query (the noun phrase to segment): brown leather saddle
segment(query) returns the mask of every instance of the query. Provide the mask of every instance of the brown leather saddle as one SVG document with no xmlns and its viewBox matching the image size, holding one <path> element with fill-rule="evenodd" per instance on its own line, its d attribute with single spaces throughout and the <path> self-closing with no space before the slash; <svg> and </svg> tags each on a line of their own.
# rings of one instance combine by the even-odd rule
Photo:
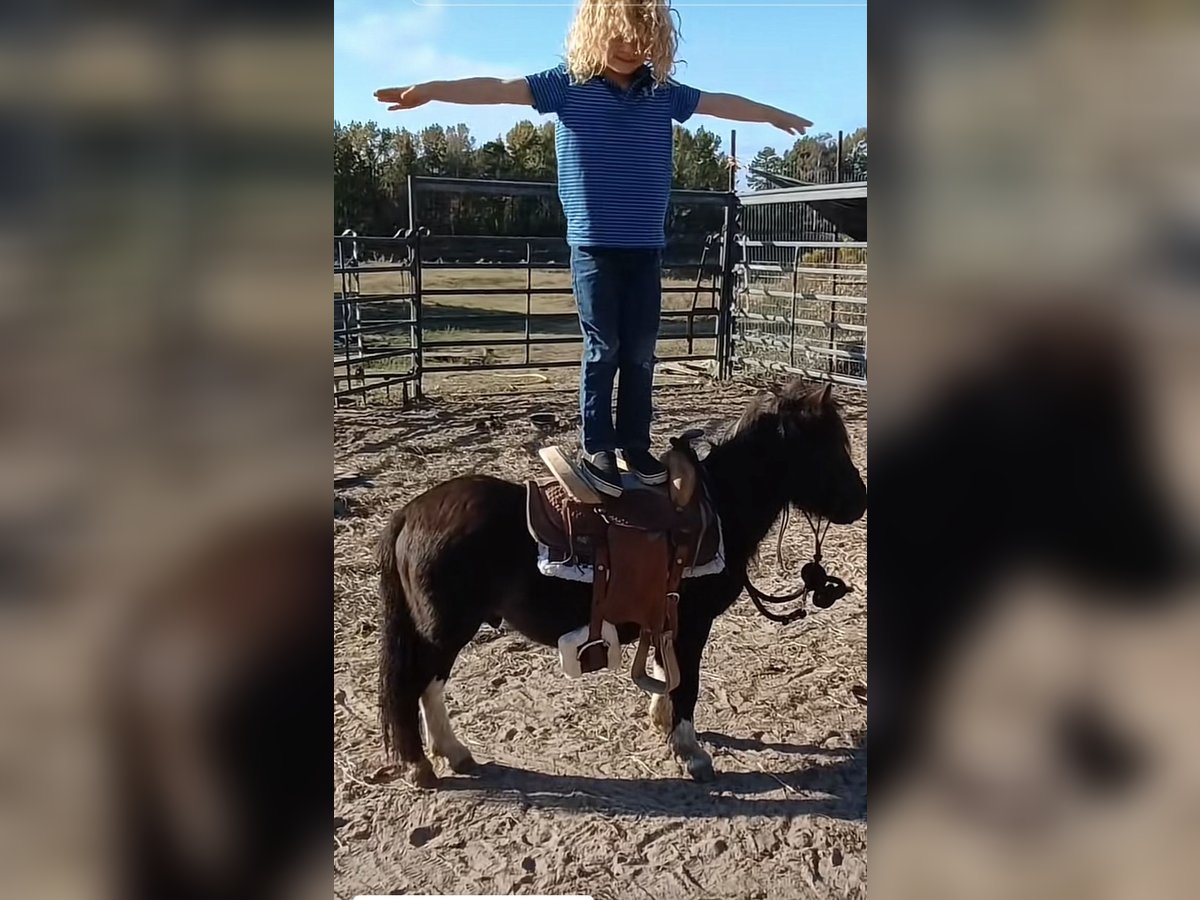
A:
<svg viewBox="0 0 1200 900">
<path fill-rule="evenodd" d="M 603 623 L 639 625 L 641 634 L 632 669 L 633 682 L 649 693 L 667 693 L 679 684 L 679 675 L 673 642 L 678 630 L 679 586 L 686 570 L 713 562 L 720 550 L 720 531 L 704 490 L 698 489 L 695 468 L 686 455 L 672 449 L 663 458 L 670 476 L 667 486 L 629 488 L 619 498 L 603 497 L 579 482 L 574 468 L 564 468 L 562 453 L 552 448 L 541 453 L 556 480 L 527 483 L 527 521 L 531 535 L 548 549 L 552 562 L 570 564 L 591 572 L 593 590 L 587 642 L 577 649 L 581 671 L 595 672 L 607 666 L 608 647 L 601 634 Z M 650 646 L 654 645 L 656 659 L 667 675 L 665 682 L 645 671 Z"/>
</svg>

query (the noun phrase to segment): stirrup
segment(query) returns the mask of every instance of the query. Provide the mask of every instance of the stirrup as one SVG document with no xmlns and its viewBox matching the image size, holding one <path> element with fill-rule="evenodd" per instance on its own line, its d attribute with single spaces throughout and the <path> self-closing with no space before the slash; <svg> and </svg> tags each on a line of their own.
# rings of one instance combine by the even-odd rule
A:
<svg viewBox="0 0 1200 900">
<path fill-rule="evenodd" d="M 665 695 L 677 688 L 680 682 L 680 676 L 671 632 L 664 632 L 659 639 L 661 658 L 656 657 L 666 676 L 665 680 L 656 678 L 647 672 L 646 665 L 651 638 L 649 632 L 643 631 L 633 663 L 631 671 L 631 679 L 641 690 L 653 695 Z"/>
</svg>

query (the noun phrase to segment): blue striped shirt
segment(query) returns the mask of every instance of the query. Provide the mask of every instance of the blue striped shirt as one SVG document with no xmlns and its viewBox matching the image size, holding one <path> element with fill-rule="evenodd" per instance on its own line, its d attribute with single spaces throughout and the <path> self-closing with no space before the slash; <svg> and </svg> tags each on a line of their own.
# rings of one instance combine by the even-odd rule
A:
<svg viewBox="0 0 1200 900">
<path fill-rule="evenodd" d="M 649 69 L 643 69 L 625 91 L 600 76 L 582 84 L 572 82 L 564 65 L 527 77 L 535 109 L 541 114 L 556 114 L 559 122 L 555 130 L 559 194 L 568 224 L 567 241 L 572 246 L 659 248 L 665 246 L 665 226 L 673 169 L 673 121 L 684 122 L 694 113 L 700 97 L 700 91 L 671 81 L 655 86 Z"/>
</svg>

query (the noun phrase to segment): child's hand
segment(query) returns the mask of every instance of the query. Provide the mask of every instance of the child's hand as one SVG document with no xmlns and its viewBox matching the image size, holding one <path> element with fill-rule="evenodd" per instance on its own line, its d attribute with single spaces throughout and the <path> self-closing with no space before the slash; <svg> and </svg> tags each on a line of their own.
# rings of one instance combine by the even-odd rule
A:
<svg viewBox="0 0 1200 900">
<path fill-rule="evenodd" d="M 769 123 L 774 126 L 791 134 L 805 135 L 807 128 L 812 126 L 813 122 L 802 117 L 792 114 L 780 111 L 779 114 L 773 117 Z"/>
<path fill-rule="evenodd" d="M 413 109 L 430 102 L 430 98 L 423 89 L 422 84 L 412 86 L 379 89 L 375 93 L 376 99 L 384 103 L 389 103 L 388 111 Z"/>
</svg>

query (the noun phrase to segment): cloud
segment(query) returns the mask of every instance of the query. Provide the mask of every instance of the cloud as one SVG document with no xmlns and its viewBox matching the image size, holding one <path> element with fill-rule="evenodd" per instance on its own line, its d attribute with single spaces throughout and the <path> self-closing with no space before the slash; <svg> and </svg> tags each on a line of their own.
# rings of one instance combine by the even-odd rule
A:
<svg viewBox="0 0 1200 900">
<path fill-rule="evenodd" d="M 474 76 L 513 77 L 522 74 L 521 67 L 468 58 L 442 49 L 445 29 L 445 8 L 441 0 L 422 0 L 407 6 L 390 6 L 384 13 L 362 3 L 340 3 L 335 19 L 334 38 L 335 54 L 383 82 L 401 84 L 434 79 L 451 79 Z"/>
<path fill-rule="evenodd" d="M 366 63 L 380 62 L 404 53 L 413 42 L 426 43 L 439 35 L 444 17 L 444 8 L 440 0 L 425 0 L 421 3 L 389 8 L 385 11 L 379 11 L 361 3 L 339 3 L 335 9 L 334 34 L 335 53 L 339 51 Z"/>
</svg>

